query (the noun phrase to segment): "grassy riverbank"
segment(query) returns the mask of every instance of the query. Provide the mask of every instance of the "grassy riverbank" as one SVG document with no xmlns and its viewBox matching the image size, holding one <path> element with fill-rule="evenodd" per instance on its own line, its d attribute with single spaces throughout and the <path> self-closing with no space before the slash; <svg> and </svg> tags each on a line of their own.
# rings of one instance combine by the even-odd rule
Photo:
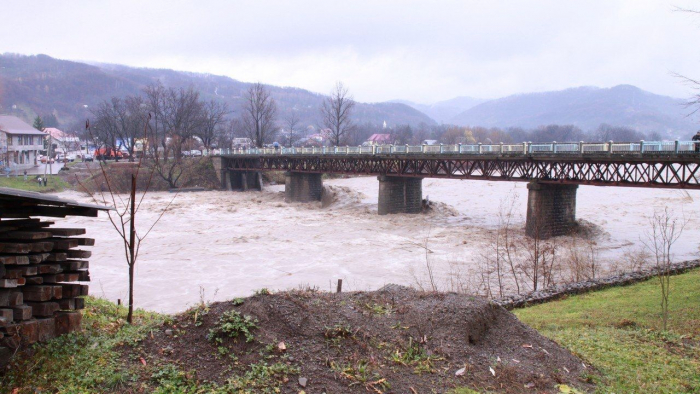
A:
<svg viewBox="0 0 700 394">
<path fill-rule="evenodd" d="M 303 366 L 292 351 L 306 348 L 287 339 L 288 354 L 280 353 L 276 340 L 262 341 L 263 332 L 278 329 L 273 320 L 227 322 L 227 330 L 254 330 L 262 344 L 256 347 L 245 342 L 235 345 L 211 344 L 210 332 L 217 332 L 222 306 L 199 305 L 183 315 L 171 316 L 138 311 L 133 327 L 125 323 L 126 309 L 103 300 L 88 298 L 83 321 L 84 332 L 71 334 L 34 347 L 28 354 L 17 357 L 8 372 L 0 378 L 0 392 L 32 393 L 37 391 L 65 393 L 121 392 L 195 393 L 224 392 L 302 392 L 296 381 Z M 609 289 L 514 311 L 520 319 L 580 357 L 591 371 L 580 376 L 589 382 L 536 390 L 540 392 L 566 391 L 571 387 L 591 387 L 588 383 L 594 382 L 599 393 L 698 393 L 700 381 L 700 269 L 672 278 L 670 331 L 661 332 L 659 316 L 659 291 L 657 282 L 653 280 L 627 287 Z M 414 358 L 361 363 L 359 369 L 341 369 L 337 360 L 329 360 L 341 380 L 359 379 L 356 385 L 346 385 L 348 392 L 366 392 L 367 387 L 387 390 L 392 373 L 406 369 L 403 376 L 416 382 L 436 382 L 454 375 L 454 367 L 436 355 L 417 353 Z M 230 303 L 244 313 L 262 300 L 264 304 L 288 298 L 294 302 L 285 308 L 300 302 L 309 307 L 337 301 L 330 295 L 306 293 L 300 295 L 290 294 L 274 298 L 263 295 Z M 338 326 L 320 336 L 324 351 L 362 345 L 363 341 L 354 341 L 361 334 Z M 212 363 L 230 363 L 226 383 L 209 383 L 201 379 L 209 373 L 201 368 L 190 370 L 185 366 L 199 363 L 212 352 L 217 354 Z M 399 316 L 397 310 L 376 307 L 367 311 L 369 321 L 379 322 Z M 193 359 L 181 366 L 171 359 L 184 349 L 180 341 L 190 345 Z M 519 386 L 488 392 L 530 393 L 533 389 Z M 403 321 L 385 332 L 399 332 L 412 323 Z M 379 342 L 378 352 L 385 351 L 390 342 Z M 453 392 L 461 394 L 479 392 L 464 388 Z M 392 350 L 391 355 L 403 356 L 407 353 Z M 375 371 L 365 377 L 363 367 Z M 388 376 L 386 387 L 380 381 Z M 443 364 L 448 367 L 447 372 L 441 372 Z M 185 340 L 192 335 L 200 340 Z M 348 352 L 338 351 L 338 358 Z M 327 333 L 344 333 L 337 337 Z"/>
</svg>

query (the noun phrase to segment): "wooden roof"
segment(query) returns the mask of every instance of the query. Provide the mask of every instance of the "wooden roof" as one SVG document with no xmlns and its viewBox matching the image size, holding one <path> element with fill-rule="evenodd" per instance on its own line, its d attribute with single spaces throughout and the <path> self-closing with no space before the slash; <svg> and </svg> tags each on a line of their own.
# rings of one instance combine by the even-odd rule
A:
<svg viewBox="0 0 700 394">
<path fill-rule="evenodd" d="M 27 218 L 33 216 L 60 217 L 75 216 L 97 217 L 100 211 L 114 210 L 107 206 L 81 203 L 71 200 L 65 199 L 52 195 L 0 187 L 0 218 Z"/>
</svg>

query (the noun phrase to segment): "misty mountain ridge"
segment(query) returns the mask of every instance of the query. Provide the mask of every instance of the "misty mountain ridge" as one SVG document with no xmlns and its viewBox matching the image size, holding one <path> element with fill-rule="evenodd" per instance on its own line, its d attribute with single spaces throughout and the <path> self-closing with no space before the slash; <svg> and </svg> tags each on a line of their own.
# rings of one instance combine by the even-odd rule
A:
<svg viewBox="0 0 700 394">
<path fill-rule="evenodd" d="M 447 100 L 436 102 L 432 104 L 424 104 L 416 103 L 406 100 L 393 100 L 389 102 L 405 104 L 424 113 L 439 123 L 449 123 L 457 115 L 471 108 L 489 100 L 464 96 L 460 96 Z"/>
<path fill-rule="evenodd" d="M 531 128 L 551 124 L 574 125 L 586 131 L 593 130 L 601 124 L 628 127 L 644 133 L 658 132 L 665 137 L 687 139 L 698 127 L 698 115 L 688 116 L 693 110 L 687 108 L 685 100 L 654 94 L 631 85 L 620 85 L 609 88 L 601 88 L 586 86 L 556 91 L 520 94 L 489 101 L 476 105 L 453 117 L 449 123 L 465 126 L 476 126 L 505 128 L 514 127 Z"/>
<path fill-rule="evenodd" d="M 92 116 L 89 109 L 114 96 L 121 97 L 140 94 L 144 86 L 160 81 L 165 87 L 184 88 L 192 86 L 199 91 L 203 100 L 218 100 L 226 102 L 234 112 L 231 116 L 238 116 L 242 113 L 243 97 L 246 91 L 252 84 L 235 80 L 230 77 L 164 69 L 136 68 L 122 65 L 98 63 L 87 64 L 79 62 L 56 59 L 46 55 L 28 56 L 4 53 L 0 58 L 0 112 L 11 113 L 30 121 L 37 115 L 55 114 L 63 128 Z M 267 85 L 278 106 L 278 119 L 281 124 L 291 111 L 296 111 L 300 119 L 300 125 L 318 127 L 320 123 L 320 106 L 326 96 L 298 88 Z M 386 121 L 387 125 L 409 124 L 414 126 L 423 123 L 430 125 L 436 124 L 430 117 L 415 109 L 399 103 L 358 103 L 355 108 L 355 122 L 381 125 Z"/>
<path fill-rule="evenodd" d="M 413 126 L 442 124 L 506 128 L 534 128 L 549 124 L 574 125 L 586 131 L 594 130 L 601 124 L 628 127 L 644 133 L 656 132 L 668 138 L 686 139 L 697 127 L 698 116 L 687 116 L 692 110 L 686 107 L 684 100 L 650 93 L 630 85 L 620 85 L 610 88 L 601 88 L 586 86 L 556 91 L 520 94 L 492 100 L 463 96 L 430 104 L 419 104 L 403 100 L 394 100 L 382 103 L 356 103 L 354 119 L 357 124 L 369 123 L 380 127 L 385 120 L 389 127 L 404 124 Z M 146 85 L 159 81 L 167 87 L 194 87 L 205 100 L 215 99 L 226 102 L 234 112 L 231 116 L 241 116 L 244 92 L 252 85 L 225 76 L 163 69 L 139 68 L 115 64 L 88 63 L 56 59 L 46 55 L 29 56 L 5 54 L 0 56 L 0 112 L 16 114 L 29 122 L 37 115 L 55 114 L 62 127 L 68 128 L 92 116 L 89 110 L 102 101 L 114 97 L 139 94 Z M 278 106 L 278 119 L 281 123 L 294 110 L 299 116 L 301 125 L 318 127 L 320 123 L 319 107 L 326 96 L 299 88 L 267 85 Z"/>
</svg>

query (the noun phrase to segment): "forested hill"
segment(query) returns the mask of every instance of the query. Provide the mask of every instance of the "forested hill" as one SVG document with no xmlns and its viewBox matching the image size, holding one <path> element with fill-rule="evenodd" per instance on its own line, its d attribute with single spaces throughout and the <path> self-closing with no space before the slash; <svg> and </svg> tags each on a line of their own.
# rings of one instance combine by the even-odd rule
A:
<svg viewBox="0 0 700 394">
<path fill-rule="evenodd" d="M 241 112 L 242 94 L 251 85 L 228 77 L 160 69 L 148 69 L 106 64 L 91 64 L 55 59 L 45 55 L 27 56 L 3 53 L 0 57 L 0 113 L 13 113 L 30 122 L 37 114 L 43 116 L 54 114 L 62 127 L 68 127 L 90 116 L 89 109 L 101 101 L 111 97 L 138 94 L 144 86 L 159 80 L 166 86 L 185 87 L 192 85 L 199 91 L 204 99 L 216 99 L 226 101 L 237 117 Z M 381 125 L 385 120 L 388 125 L 408 124 L 415 125 L 422 123 L 436 124 L 431 118 L 415 109 L 401 103 L 357 103 L 355 122 Z M 268 86 L 278 104 L 278 117 L 281 122 L 293 108 L 297 108 L 302 125 L 318 126 L 320 122 L 319 108 L 325 96 L 302 89 Z"/>
<path fill-rule="evenodd" d="M 644 133 L 657 132 L 661 135 L 670 138 L 678 137 L 688 139 L 699 126 L 697 116 L 686 116 L 693 111 L 684 105 L 684 100 L 654 94 L 629 85 L 620 85 L 610 88 L 582 87 L 550 92 L 522 94 L 489 101 L 475 106 L 452 118 L 450 123 L 466 126 L 498 127 L 502 128 L 513 127 L 532 128 L 549 124 L 568 124 L 577 126 L 584 130 L 591 130 L 603 123 L 611 125 L 628 127 Z"/>
</svg>

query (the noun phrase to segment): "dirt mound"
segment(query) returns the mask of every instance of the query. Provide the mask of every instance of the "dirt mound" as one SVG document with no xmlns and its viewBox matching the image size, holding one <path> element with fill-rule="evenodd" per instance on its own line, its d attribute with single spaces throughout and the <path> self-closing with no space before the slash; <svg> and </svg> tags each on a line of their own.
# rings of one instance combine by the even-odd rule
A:
<svg viewBox="0 0 700 394">
<path fill-rule="evenodd" d="M 520 322 L 514 315 L 484 299 L 451 293 L 426 293 L 390 284 L 379 291 L 335 294 L 304 290 L 267 294 L 195 308 L 177 317 L 158 332 L 153 332 L 143 345 L 150 363 L 177 365 L 189 374 L 194 373 L 197 380 L 223 384 L 233 376 L 248 376 L 263 363 L 272 370 L 289 372 L 276 382 L 282 393 L 297 393 L 302 389 L 309 393 L 350 393 L 354 392 L 409 393 L 448 392 L 453 388 L 466 386 L 489 392 L 516 393 L 555 393 L 560 383 L 586 390 L 592 388 L 583 378 L 590 371 L 576 357 Z M 220 336 L 222 332 L 232 333 L 238 327 L 237 335 Z"/>
</svg>

